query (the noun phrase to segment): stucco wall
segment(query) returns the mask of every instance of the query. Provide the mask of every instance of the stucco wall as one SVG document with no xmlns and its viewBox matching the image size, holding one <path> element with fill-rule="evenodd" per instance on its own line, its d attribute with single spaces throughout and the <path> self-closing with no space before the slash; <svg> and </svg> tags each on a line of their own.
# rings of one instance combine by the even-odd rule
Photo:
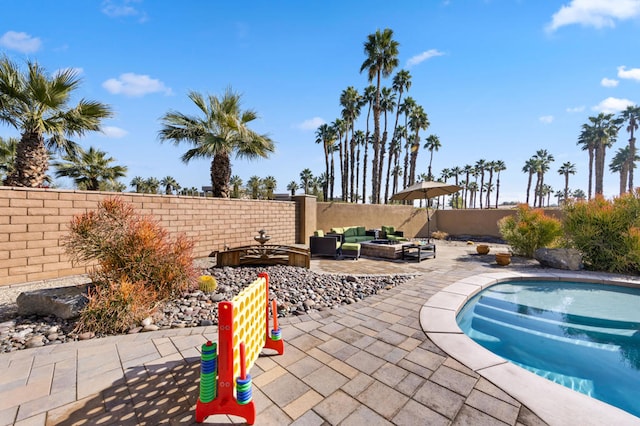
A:
<svg viewBox="0 0 640 426">
<path fill-rule="evenodd" d="M 271 236 L 270 243 L 295 244 L 296 211 L 294 202 L 243 200 L 125 193 L 121 194 L 47 189 L 29 189 L 0 187 L 0 285 L 28 282 L 83 273 L 89 268 L 85 265 L 71 265 L 59 240 L 67 233 L 69 224 L 73 216 L 96 208 L 98 202 L 106 197 L 119 196 L 125 201 L 131 203 L 139 213 L 152 215 L 171 233 L 183 233 L 195 240 L 194 257 L 206 257 L 211 251 L 222 250 L 226 244 L 231 247 L 256 243 L 253 239 L 259 229 L 265 228 Z"/>
</svg>

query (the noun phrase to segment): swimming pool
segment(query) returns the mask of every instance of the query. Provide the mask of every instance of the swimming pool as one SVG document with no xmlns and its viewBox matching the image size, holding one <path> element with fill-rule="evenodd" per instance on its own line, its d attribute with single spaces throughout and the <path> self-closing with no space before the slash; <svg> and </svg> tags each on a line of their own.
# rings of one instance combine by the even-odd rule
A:
<svg viewBox="0 0 640 426">
<path fill-rule="evenodd" d="M 640 417 L 640 289 L 617 286 L 553 280 L 555 281 L 509 281 L 490 286 L 473 297 L 459 312 L 456 319 L 461 330 L 480 345 L 515 364 L 550 380 L 608 403 Z"/>
</svg>

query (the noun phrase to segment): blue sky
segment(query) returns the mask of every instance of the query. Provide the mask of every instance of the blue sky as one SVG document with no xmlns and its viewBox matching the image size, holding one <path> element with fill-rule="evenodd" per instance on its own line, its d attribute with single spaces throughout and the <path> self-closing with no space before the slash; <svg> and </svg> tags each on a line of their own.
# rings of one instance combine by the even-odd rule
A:
<svg viewBox="0 0 640 426">
<path fill-rule="evenodd" d="M 570 177 L 570 188 L 587 190 L 588 163 L 586 153 L 576 145 L 581 125 L 600 112 L 617 112 L 640 100 L 640 0 L 441 0 L 296 2 L 292 1 L 178 2 L 142 0 L 66 1 L 5 1 L 0 22 L 0 52 L 19 62 L 35 59 L 50 72 L 63 68 L 78 68 L 84 81 L 77 95 L 110 104 L 117 115 L 104 122 L 104 132 L 91 134 L 78 141 L 86 148 L 94 145 L 128 167 L 127 185 L 134 176 L 161 178 L 170 174 L 184 187 L 209 185 L 209 161 L 199 160 L 184 164 L 178 159 L 189 147 L 158 142 L 159 118 L 170 110 L 197 113 L 187 95 L 190 90 L 220 95 L 229 86 L 243 95 L 243 107 L 255 109 L 260 115 L 253 128 L 276 140 L 276 152 L 267 160 L 232 162 L 233 172 L 246 182 L 252 175 L 276 177 L 279 193 L 308 166 L 317 176 L 325 170 L 321 146 L 314 143 L 316 126 L 340 117 L 339 95 L 350 85 L 362 91 L 368 84 L 366 73 L 360 74 L 366 37 L 378 29 L 391 28 L 399 45 L 400 69 L 410 70 L 413 82 L 408 94 L 424 107 L 432 126 L 421 135 L 437 134 L 443 146 L 434 154 L 433 171 L 475 163 L 478 159 L 504 161 L 508 169 L 502 173 L 501 201 L 524 201 L 527 177 L 520 169 L 538 149 L 546 149 L 556 158 L 544 182 L 562 190 L 565 181 L 556 171 L 566 160 L 575 163 L 579 173 Z M 604 183 L 606 196 L 617 195 L 619 176 L 606 173 Z M 629 135 L 623 130 L 606 160 L 607 166 L 615 151 L 625 145 Z M 429 154 L 423 150 L 419 158 L 418 173 L 426 172 Z M 0 137 L 18 137 L 16 130 L 0 126 Z"/>
</svg>

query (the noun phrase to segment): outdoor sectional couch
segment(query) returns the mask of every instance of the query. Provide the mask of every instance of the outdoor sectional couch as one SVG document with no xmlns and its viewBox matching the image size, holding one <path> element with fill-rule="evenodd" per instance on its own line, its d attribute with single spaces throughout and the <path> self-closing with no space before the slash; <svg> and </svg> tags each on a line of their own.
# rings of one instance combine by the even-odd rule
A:
<svg viewBox="0 0 640 426">
<path fill-rule="evenodd" d="M 338 234 L 342 235 L 342 243 L 359 243 L 365 241 L 370 241 L 375 239 L 374 233 L 368 234 L 364 226 L 349 226 L 347 227 L 336 227 L 332 228 L 330 234 Z"/>
</svg>

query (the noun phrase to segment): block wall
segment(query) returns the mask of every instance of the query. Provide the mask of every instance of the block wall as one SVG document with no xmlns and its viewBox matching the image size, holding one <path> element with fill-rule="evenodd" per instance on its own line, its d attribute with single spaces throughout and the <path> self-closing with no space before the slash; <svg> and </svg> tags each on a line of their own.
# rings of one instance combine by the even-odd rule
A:
<svg viewBox="0 0 640 426">
<path fill-rule="evenodd" d="M 247 200 L 125 193 L 119 194 L 88 191 L 70 191 L 51 189 L 31 189 L 0 187 L 0 286 L 61 277 L 86 273 L 92 265 L 71 264 L 60 241 L 68 233 L 68 226 L 73 216 L 96 208 L 99 201 L 108 197 L 118 196 L 135 207 L 138 213 L 152 215 L 172 234 L 183 233 L 195 241 L 194 257 L 206 257 L 213 251 L 242 245 L 255 244 L 254 237 L 259 229 L 265 229 L 271 237 L 269 243 L 282 244 L 295 244 L 297 224 L 295 202 Z"/>
</svg>

